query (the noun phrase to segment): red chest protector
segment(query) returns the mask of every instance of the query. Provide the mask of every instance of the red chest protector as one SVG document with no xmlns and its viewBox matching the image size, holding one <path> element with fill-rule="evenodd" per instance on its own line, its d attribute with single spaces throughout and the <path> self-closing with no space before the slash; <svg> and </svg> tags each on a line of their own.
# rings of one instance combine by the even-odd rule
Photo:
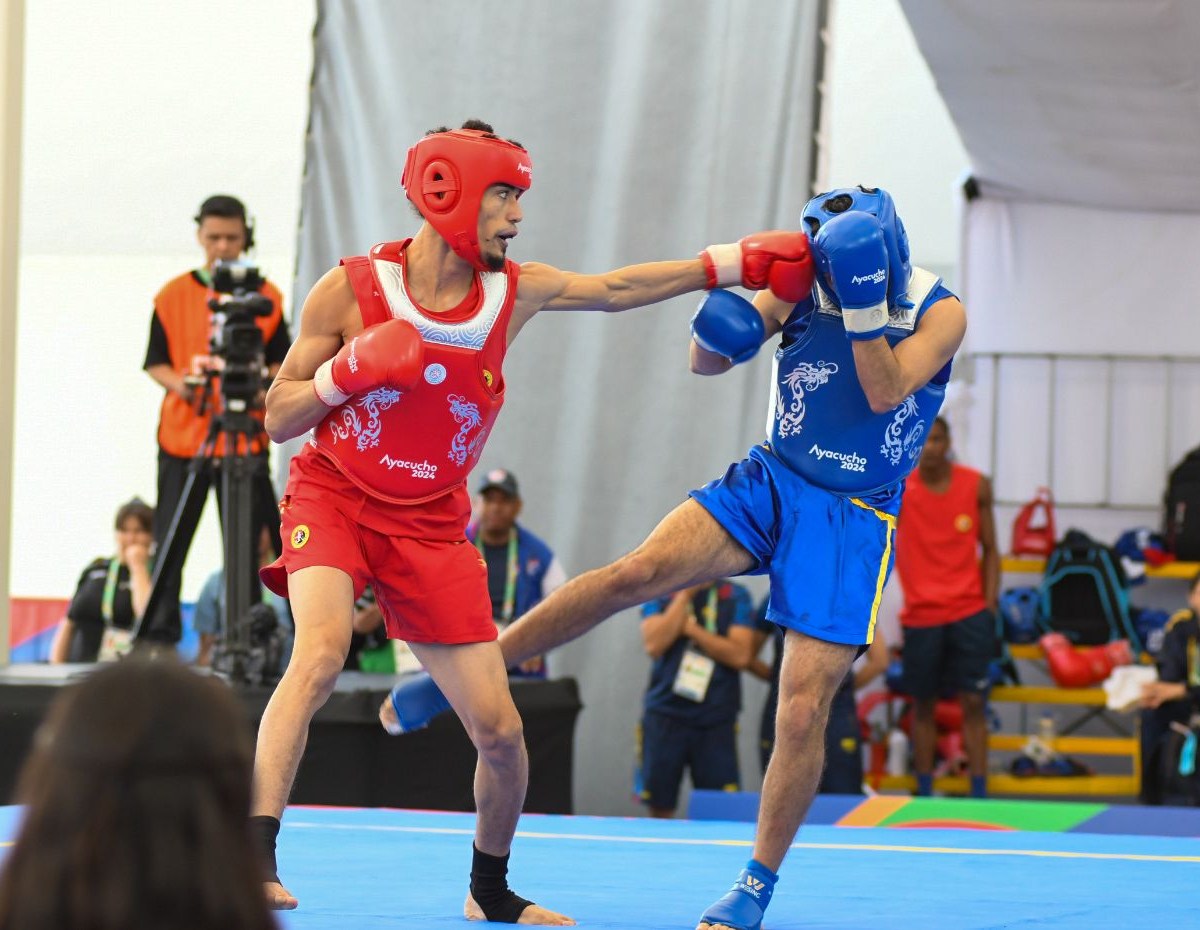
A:
<svg viewBox="0 0 1200 930">
<path fill-rule="evenodd" d="M 385 387 L 351 397 L 345 404 L 333 409 L 313 431 L 309 444 L 330 458 L 349 479 L 375 497 L 401 503 L 420 503 L 437 497 L 461 485 L 477 461 L 505 396 L 502 369 L 508 326 L 516 296 L 520 266 L 508 261 L 503 272 L 478 272 L 473 291 L 479 298 L 454 311 L 434 315 L 420 308 L 407 292 L 404 279 L 404 250 L 411 240 L 375 245 L 369 255 L 342 259 L 366 327 L 394 317 L 410 321 L 424 340 L 424 376 L 415 388 L 404 393 Z"/>
</svg>

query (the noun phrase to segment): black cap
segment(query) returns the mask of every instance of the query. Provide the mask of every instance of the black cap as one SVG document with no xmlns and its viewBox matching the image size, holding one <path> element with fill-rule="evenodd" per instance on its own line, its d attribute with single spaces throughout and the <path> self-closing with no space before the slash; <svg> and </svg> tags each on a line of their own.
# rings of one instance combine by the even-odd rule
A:
<svg viewBox="0 0 1200 930">
<path fill-rule="evenodd" d="M 502 469 L 494 469 L 487 472 L 478 489 L 478 493 L 482 494 L 491 489 L 497 489 L 513 498 L 519 498 L 518 486 L 514 475 L 509 471 Z"/>
</svg>

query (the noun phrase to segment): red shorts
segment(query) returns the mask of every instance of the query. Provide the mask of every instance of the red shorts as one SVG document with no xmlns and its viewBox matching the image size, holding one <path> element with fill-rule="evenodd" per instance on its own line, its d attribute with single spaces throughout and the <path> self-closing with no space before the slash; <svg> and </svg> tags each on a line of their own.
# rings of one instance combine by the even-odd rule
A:
<svg viewBox="0 0 1200 930">
<path fill-rule="evenodd" d="M 316 565 L 338 568 L 351 576 L 356 597 L 371 583 L 390 638 L 419 643 L 455 644 L 492 641 L 497 637 L 487 585 L 487 568 L 477 549 L 464 538 L 470 502 L 462 487 L 439 499 L 419 505 L 394 504 L 374 498 L 345 477 L 328 459 L 310 449 L 292 458 L 286 494 L 280 504 L 283 555 L 259 573 L 266 587 L 286 598 L 288 573 Z M 415 531 L 429 532 L 432 527 L 440 539 L 411 535 Z"/>
</svg>

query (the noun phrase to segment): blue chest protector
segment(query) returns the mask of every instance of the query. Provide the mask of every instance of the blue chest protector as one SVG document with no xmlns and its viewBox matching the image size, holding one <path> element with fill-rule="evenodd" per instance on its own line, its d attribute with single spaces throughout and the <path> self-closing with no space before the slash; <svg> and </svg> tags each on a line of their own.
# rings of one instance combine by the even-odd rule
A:
<svg viewBox="0 0 1200 930">
<path fill-rule="evenodd" d="M 857 375 L 850 341 L 846 337 L 840 311 L 817 287 L 812 298 L 797 305 L 784 327 L 782 342 L 775 355 L 773 404 L 768 416 L 767 435 L 775 455 L 813 485 L 838 494 L 864 496 L 897 484 L 915 467 L 928 430 L 941 407 L 950 371 L 950 361 L 933 379 L 892 410 L 882 414 L 872 412 Z M 907 296 L 912 306 L 892 309 L 885 337 L 892 347 L 913 334 L 924 312 L 937 301 L 952 295 L 931 272 L 913 267 Z"/>
</svg>

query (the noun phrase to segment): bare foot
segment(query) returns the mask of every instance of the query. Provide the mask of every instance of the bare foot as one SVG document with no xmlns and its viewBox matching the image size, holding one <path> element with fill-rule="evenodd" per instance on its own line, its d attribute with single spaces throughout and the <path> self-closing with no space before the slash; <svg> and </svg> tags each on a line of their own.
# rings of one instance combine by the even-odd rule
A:
<svg viewBox="0 0 1200 930">
<path fill-rule="evenodd" d="M 523 911 L 517 923 L 523 925 L 575 926 L 576 922 L 567 916 L 554 912 L 531 903 Z M 468 920 L 481 921 L 487 920 L 484 914 L 472 895 L 468 894 L 464 907 L 464 915 Z"/>
<path fill-rule="evenodd" d="M 389 694 L 383 701 L 380 707 L 378 715 L 379 720 L 384 729 L 391 735 L 398 735 L 400 732 L 400 724 Z"/>
<path fill-rule="evenodd" d="M 289 910 L 296 909 L 299 901 L 293 896 L 278 882 L 264 882 L 264 889 L 269 907 L 274 910 Z"/>
<path fill-rule="evenodd" d="M 710 924 L 704 921 L 701 921 L 696 930 L 733 930 L 724 924 Z"/>
</svg>

